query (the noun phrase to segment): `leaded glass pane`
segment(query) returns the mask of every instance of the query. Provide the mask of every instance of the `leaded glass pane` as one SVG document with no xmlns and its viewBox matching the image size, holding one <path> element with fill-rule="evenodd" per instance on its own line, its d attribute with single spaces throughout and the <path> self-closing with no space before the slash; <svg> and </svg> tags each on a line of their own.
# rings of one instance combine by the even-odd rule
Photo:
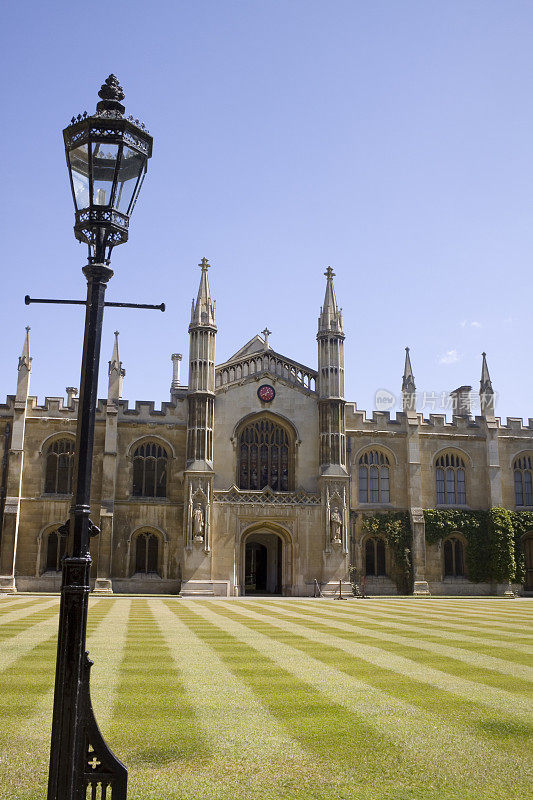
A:
<svg viewBox="0 0 533 800">
<path fill-rule="evenodd" d="M 124 146 L 118 174 L 118 181 L 114 206 L 123 213 L 127 213 L 134 196 L 134 192 L 139 176 L 143 171 L 146 161 L 145 157 L 136 151 L 128 147 Z"/>
<path fill-rule="evenodd" d="M 374 466 L 370 466 L 370 502 L 379 502 L 379 486 L 378 467 Z"/>
<path fill-rule="evenodd" d="M 528 470 L 524 472 L 524 505 L 529 506 L 533 505 L 533 489 L 532 472 Z"/>
<path fill-rule="evenodd" d="M 465 472 L 463 468 L 458 468 L 456 472 L 457 480 L 457 503 L 460 505 L 465 505 L 466 503 L 465 477 Z"/>
<path fill-rule="evenodd" d="M 440 466 L 436 471 L 437 498 L 437 504 L 445 504 L 445 488 L 444 471 Z"/>
<path fill-rule="evenodd" d="M 364 503 L 368 502 L 368 474 L 367 467 L 362 464 L 359 468 L 359 502 Z"/>
<path fill-rule="evenodd" d="M 381 467 L 380 472 L 380 501 L 383 503 L 390 503 L 389 473 L 389 467 Z"/>
<path fill-rule="evenodd" d="M 453 468 L 450 467 L 446 469 L 446 504 L 456 504 L 455 477 L 455 473 Z"/>
</svg>

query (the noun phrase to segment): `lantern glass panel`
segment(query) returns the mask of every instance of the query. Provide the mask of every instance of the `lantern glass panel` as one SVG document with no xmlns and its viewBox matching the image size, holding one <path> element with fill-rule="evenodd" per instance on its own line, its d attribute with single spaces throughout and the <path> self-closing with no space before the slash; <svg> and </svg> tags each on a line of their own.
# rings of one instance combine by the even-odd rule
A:
<svg viewBox="0 0 533 800">
<path fill-rule="evenodd" d="M 74 199 L 77 210 L 89 207 L 89 177 L 88 154 L 88 145 L 85 144 L 69 152 L 70 165 L 73 187 Z"/>
<path fill-rule="evenodd" d="M 119 145 L 99 142 L 94 142 L 92 148 L 93 205 L 110 206 L 112 195 L 116 165 L 117 161 Z"/>
<path fill-rule="evenodd" d="M 145 168 L 146 157 L 131 148 L 124 146 L 118 176 L 117 190 L 114 205 L 120 212 L 127 214 L 130 206 L 139 177 Z"/>
</svg>

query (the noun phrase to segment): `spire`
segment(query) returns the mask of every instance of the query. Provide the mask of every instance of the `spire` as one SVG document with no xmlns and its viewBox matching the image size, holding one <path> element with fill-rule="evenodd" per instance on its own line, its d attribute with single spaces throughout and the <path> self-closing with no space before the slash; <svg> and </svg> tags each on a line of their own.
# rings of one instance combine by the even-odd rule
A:
<svg viewBox="0 0 533 800">
<path fill-rule="evenodd" d="M 482 352 L 482 367 L 480 383 L 480 403 L 482 415 L 486 417 L 494 417 L 494 393 L 486 359 L 486 353 Z"/>
<path fill-rule="evenodd" d="M 21 355 L 18 360 L 18 370 L 17 389 L 16 400 L 25 402 L 28 396 L 29 392 L 30 375 L 32 368 L 32 359 L 30 355 L 30 342 L 29 337 L 30 327 L 26 326 L 26 333 Z"/>
<path fill-rule="evenodd" d="M 122 399 L 123 379 L 125 375 L 125 371 L 122 367 L 122 363 L 119 356 L 119 346 L 118 342 L 119 332 L 115 330 L 114 335 L 115 337 L 113 349 L 112 358 L 109 362 L 108 377 L 109 375 L 108 386 L 108 401 L 116 401 Z"/>
<path fill-rule="evenodd" d="M 338 308 L 333 281 L 335 274 L 331 266 L 328 266 L 324 274 L 327 278 L 325 296 L 318 323 L 319 331 L 335 331 L 342 332 L 342 311 Z"/>
<path fill-rule="evenodd" d="M 25 326 L 26 333 L 22 351 L 20 358 L 19 356 L 18 369 L 20 372 L 21 368 L 25 368 L 29 371 L 31 371 L 31 365 L 32 359 L 30 356 L 30 346 L 29 333 L 31 329 L 29 326 Z"/>
<path fill-rule="evenodd" d="M 211 300 L 210 290 L 207 272 L 210 267 L 210 265 L 204 256 L 199 265 L 201 269 L 201 278 L 196 303 L 193 302 L 191 314 L 191 326 L 202 325 L 215 327 L 215 305 Z"/>
<path fill-rule="evenodd" d="M 406 411 L 416 411 L 416 387 L 410 357 L 410 347 L 405 347 L 405 360 L 404 371 L 402 379 L 402 388 L 403 410 Z"/>
</svg>

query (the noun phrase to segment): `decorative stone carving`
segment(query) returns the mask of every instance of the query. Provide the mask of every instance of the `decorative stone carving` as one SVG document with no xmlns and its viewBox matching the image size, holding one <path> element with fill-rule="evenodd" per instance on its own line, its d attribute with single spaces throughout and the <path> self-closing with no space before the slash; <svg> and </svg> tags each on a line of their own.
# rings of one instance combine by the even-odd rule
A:
<svg viewBox="0 0 533 800">
<path fill-rule="evenodd" d="M 342 519 L 338 509 L 335 505 L 330 514 L 330 529 L 331 539 L 332 543 L 338 545 L 342 544 Z"/>
<path fill-rule="evenodd" d="M 265 505 L 320 505 L 321 501 L 320 496 L 300 490 L 293 492 L 275 492 L 268 487 L 261 491 L 249 490 L 240 490 L 234 486 L 226 491 L 214 491 L 214 498 L 215 502 L 231 503 L 243 503 Z"/>
<path fill-rule="evenodd" d="M 193 528 L 193 538 L 195 542 L 204 542 L 204 515 L 202 507 L 200 503 L 196 503 L 195 508 L 194 507 L 192 524 Z"/>
</svg>

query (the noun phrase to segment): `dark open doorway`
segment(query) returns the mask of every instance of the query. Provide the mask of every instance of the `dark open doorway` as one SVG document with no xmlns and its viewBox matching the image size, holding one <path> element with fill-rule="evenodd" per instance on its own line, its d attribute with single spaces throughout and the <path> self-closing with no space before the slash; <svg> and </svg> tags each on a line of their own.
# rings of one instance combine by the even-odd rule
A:
<svg viewBox="0 0 533 800">
<path fill-rule="evenodd" d="M 262 594 L 281 594 L 282 588 L 282 541 L 278 535 L 270 533 L 255 534 L 246 542 L 245 551 L 245 591 L 246 595 L 257 593 Z"/>
</svg>

